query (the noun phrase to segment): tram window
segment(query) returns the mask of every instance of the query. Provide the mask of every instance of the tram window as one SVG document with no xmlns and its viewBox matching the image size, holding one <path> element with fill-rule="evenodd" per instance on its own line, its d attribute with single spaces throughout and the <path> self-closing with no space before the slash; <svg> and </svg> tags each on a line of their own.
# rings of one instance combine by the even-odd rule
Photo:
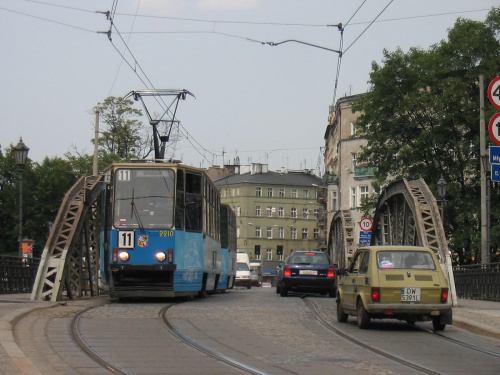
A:
<svg viewBox="0 0 500 375">
<path fill-rule="evenodd" d="M 202 231 L 203 204 L 201 192 L 202 192 L 202 180 L 201 175 L 197 174 L 186 173 L 186 184 L 185 207 L 185 229 L 192 231 Z"/>
</svg>

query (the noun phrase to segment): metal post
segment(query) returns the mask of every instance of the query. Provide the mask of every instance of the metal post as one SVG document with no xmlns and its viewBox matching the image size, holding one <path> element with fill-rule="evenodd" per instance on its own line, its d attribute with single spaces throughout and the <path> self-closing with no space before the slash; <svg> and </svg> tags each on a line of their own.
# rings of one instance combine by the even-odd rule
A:
<svg viewBox="0 0 500 375">
<path fill-rule="evenodd" d="M 94 145 L 93 166 L 93 175 L 96 176 L 98 175 L 98 147 L 99 127 L 99 111 L 96 111 L 95 114 L 96 115 Z"/>
<path fill-rule="evenodd" d="M 486 165 L 488 158 L 486 147 L 486 131 L 484 113 L 484 76 L 479 74 L 480 107 L 480 159 L 481 191 L 481 264 L 487 264 L 488 253 L 487 232 L 488 234 L 487 221 L 488 223 L 487 214 L 487 188 Z"/>
<path fill-rule="evenodd" d="M 18 237 L 19 251 L 19 256 L 22 260 L 23 253 L 22 255 L 22 247 L 23 225 L 23 172 L 24 166 L 19 165 L 19 170 L 19 233 Z"/>
</svg>

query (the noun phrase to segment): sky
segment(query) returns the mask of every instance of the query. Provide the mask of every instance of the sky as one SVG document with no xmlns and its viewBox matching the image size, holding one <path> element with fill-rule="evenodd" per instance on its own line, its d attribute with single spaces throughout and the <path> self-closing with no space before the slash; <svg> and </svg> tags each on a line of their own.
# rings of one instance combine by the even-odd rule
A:
<svg viewBox="0 0 500 375">
<path fill-rule="evenodd" d="M 484 22 L 489 9 L 500 4 L 491 0 L 195 0 L 0 0 L 0 33 L 1 37 L 0 86 L 3 95 L 0 105 L 0 144 L 3 150 L 18 143 L 20 136 L 30 149 L 29 158 L 40 163 L 46 157 L 63 157 L 67 152 L 92 154 L 95 116 L 92 109 L 109 96 L 123 97 L 132 91 L 152 89 L 184 89 L 194 94 L 179 102 L 176 115 L 182 137 L 175 145 L 174 157 L 189 165 L 207 168 L 213 165 L 232 164 L 238 157 L 240 164 L 266 163 L 270 170 L 291 169 L 313 169 L 318 173 L 324 172 L 322 150 L 330 107 L 341 97 L 368 92 L 372 62 L 383 63 L 383 50 L 395 51 L 398 47 L 406 52 L 412 47 L 426 48 L 447 38 L 447 32 L 459 17 Z M 163 113 L 162 109 L 152 98 L 145 98 L 150 113 Z M 134 102 L 134 108 L 143 110 L 141 102 Z M 343 41 L 338 26 L 344 24 Z M 110 11 L 114 28 L 105 14 Z M 150 128 L 145 116 L 142 121 Z M 106 33 L 111 29 L 111 41 Z"/>
</svg>

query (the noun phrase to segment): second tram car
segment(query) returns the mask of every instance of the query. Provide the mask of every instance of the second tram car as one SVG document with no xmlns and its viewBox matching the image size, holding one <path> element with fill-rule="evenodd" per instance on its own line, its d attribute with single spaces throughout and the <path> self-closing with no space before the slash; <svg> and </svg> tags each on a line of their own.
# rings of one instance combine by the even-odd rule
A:
<svg viewBox="0 0 500 375">
<path fill-rule="evenodd" d="M 170 297 L 192 295 L 231 288 L 234 280 L 234 264 L 236 236 L 234 211 L 220 204 L 220 192 L 203 170 L 175 163 L 137 163 L 114 163 L 104 172 L 107 180 L 106 211 L 101 238 L 101 274 L 109 288 L 110 298 L 153 297 Z M 221 249 L 221 228 L 223 244 Z M 221 209 L 223 220 L 221 227 Z"/>
</svg>

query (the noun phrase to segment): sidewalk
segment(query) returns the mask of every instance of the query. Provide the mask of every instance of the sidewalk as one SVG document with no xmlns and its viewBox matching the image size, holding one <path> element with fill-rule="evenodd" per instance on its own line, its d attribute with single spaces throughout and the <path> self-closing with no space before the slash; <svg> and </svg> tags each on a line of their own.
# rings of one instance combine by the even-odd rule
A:
<svg viewBox="0 0 500 375">
<path fill-rule="evenodd" d="M 0 367 L 5 374 L 23 374 L 32 375 L 41 374 L 35 367 L 18 346 L 14 339 L 13 332 L 13 327 L 20 318 L 24 315 L 34 310 L 39 309 L 50 308 L 66 302 L 52 302 L 30 301 L 31 294 L 10 294 L 8 295 L 0 295 Z M 453 309 L 453 326 L 500 341 L 500 302 L 475 300 L 458 299 L 458 307 Z"/>
</svg>

